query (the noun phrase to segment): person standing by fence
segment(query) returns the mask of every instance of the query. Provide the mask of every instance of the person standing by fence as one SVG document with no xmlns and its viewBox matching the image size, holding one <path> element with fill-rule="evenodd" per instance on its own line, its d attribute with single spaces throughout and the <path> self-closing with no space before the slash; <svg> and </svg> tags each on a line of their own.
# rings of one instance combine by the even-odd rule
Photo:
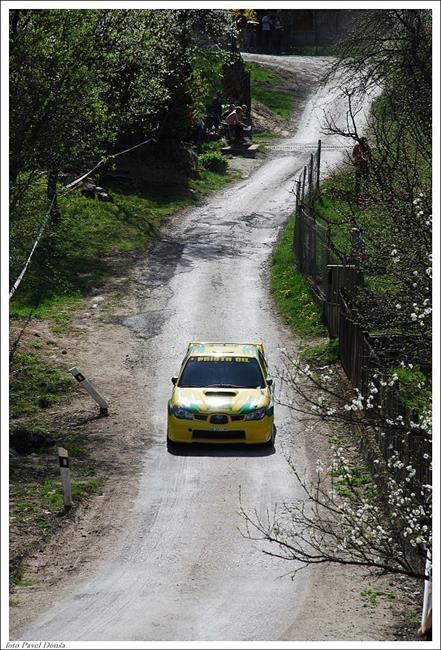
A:
<svg viewBox="0 0 441 650">
<path fill-rule="evenodd" d="M 361 137 L 353 148 L 352 155 L 353 163 L 355 167 L 355 194 L 357 200 L 365 199 L 367 193 L 369 181 L 369 170 L 371 151 L 366 137 Z"/>
<path fill-rule="evenodd" d="M 359 267 L 368 259 L 368 255 L 366 251 L 366 246 L 363 238 L 359 229 L 355 227 L 351 229 L 351 253 L 348 259 L 348 263 L 353 265 Z"/>
<path fill-rule="evenodd" d="M 262 48 L 264 52 L 269 52 L 272 26 L 272 18 L 270 14 L 266 13 L 263 17 L 261 22 L 262 38 Z"/>
</svg>

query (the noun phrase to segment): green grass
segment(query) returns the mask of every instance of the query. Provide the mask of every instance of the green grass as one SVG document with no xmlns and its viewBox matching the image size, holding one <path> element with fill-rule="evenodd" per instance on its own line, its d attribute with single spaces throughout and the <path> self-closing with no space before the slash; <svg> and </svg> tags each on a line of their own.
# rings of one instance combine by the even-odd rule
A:
<svg viewBox="0 0 441 650">
<path fill-rule="evenodd" d="M 302 351 L 300 356 L 304 360 L 325 364 L 334 364 L 339 360 L 338 343 L 338 339 L 331 339 L 316 344 L 305 347 Z"/>
<path fill-rule="evenodd" d="M 52 516 L 58 512 L 64 505 L 63 491 L 60 479 L 47 478 L 40 482 L 15 482 L 11 484 L 11 518 L 16 521 L 33 523 L 43 530 L 51 527 L 54 523 Z M 96 478 L 87 478 L 87 479 L 71 481 L 72 499 L 74 503 L 85 499 L 101 490 L 101 483 Z"/>
<path fill-rule="evenodd" d="M 295 270 L 293 264 L 293 257 L 292 244 L 294 220 L 292 219 L 286 229 L 273 255 L 271 275 L 271 290 L 279 310 L 286 324 L 290 325 L 296 334 L 308 337 L 325 335 L 325 329 L 320 317 L 319 311 L 309 287 L 302 275 Z"/>
<path fill-rule="evenodd" d="M 294 101 L 293 96 L 286 92 L 263 88 L 257 85 L 253 88 L 252 95 L 252 99 L 256 100 L 268 107 L 272 111 L 285 119 L 289 119 L 291 117 L 294 107 Z"/>
<path fill-rule="evenodd" d="M 144 249 L 149 241 L 158 236 L 160 226 L 165 218 L 193 204 L 198 198 L 221 188 L 239 177 L 235 171 L 221 174 L 202 169 L 197 179 L 191 180 L 188 187 L 176 186 L 142 187 L 132 184 L 127 186 L 112 184 L 108 189 L 112 201 L 106 202 L 84 197 L 77 191 L 60 197 L 61 224 L 56 228 L 50 225 L 40 244 L 28 272 L 10 305 L 10 317 L 26 319 L 31 313 L 33 318 L 51 320 L 55 331 L 66 330 L 73 312 L 81 305 L 81 300 L 92 288 L 99 289 L 108 277 L 116 272 L 118 261 L 122 269 L 126 269 L 120 254 Z M 12 259 L 11 276 L 16 277 L 31 246 L 37 217 L 30 211 L 22 220 L 11 225 Z M 43 203 L 36 201 L 34 207 L 40 219 L 44 213 L 41 209 Z M 42 193 L 45 186 L 39 182 L 39 188 Z"/>
<path fill-rule="evenodd" d="M 369 606 L 373 608 L 377 608 L 380 602 L 381 597 L 382 598 L 387 601 L 391 601 L 395 600 L 395 595 L 393 592 L 385 591 L 380 591 L 374 590 L 370 587 L 368 587 L 360 593 L 361 595 L 366 601 L 363 606 L 365 607 Z"/>
<path fill-rule="evenodd" d="M 59 402 L 60 398 L 72 388 L 72 382 L 70 377 L 51 367 L 34 354 L 24 354 L 16 353 L 11 360 L 10 405 L 10 413 L 13 418 L 32 413 L 51 406 Z"/>
<path fill-rule="evenodd" d="M 294 99 L 291 93 L 280 89 L 286 83 L 284 79 L 275 72 L 267 67 L 261 65 L 254 62 L 246 62 L 246 69 L 250 71 L 251 75 L 251 97 L 252 101 L 257 101 L 263 104 L 273 112 L 285 119 L 289 119 L 293 113 L 294 107 Z"/>
<path fill-rule="evenodd" d="M 15 586 L 27 587 L 32 586 L 33 582 L 29 579 L 13 574 L 10 579 L 11 583 Z"/>
<path fill-rule="evenodd" d="M 346 497 L 350 496 L 351 492 L 353 489 L 368 485 L 371 483 L 371 477 L 360 468 L 358 466 L 351 469 L 340 467 L 331 471 L 330 475 L 335 478 L 334 485 L 336 492 L 341 496 Z M 371 493 L 372 495 L 372 488 Z"/>
<path fill-rule="evenodd" d="M 268 131 L 264 131 L 264 132 L 253 133 L 252 139 L 253 143 L 260 143 L 264 144 L 273 140 L 281 137 L 280 134 L 273 132 Z"/>
<path fill-rule="evenodd" d="M 46 479 L 40 487 L 40 495 L 44 501 L 48 506 L 52 506 L 58 509 L 63 507 L 64 503 L 63 491 L 58 481 L 55 481 L 51 479 Z M 80 481 L 76 480 L 71 482 L 72 500 L 82 500 L 94 493 L 100 491 L 101 487 L 99 481 L 95 479 L 89 479 Z"/>
<path fill-rule="evenodd" d="M 400 367 L 390 368 L 388 372 L 390 379 L 394 374 L 398 375 L 400 396 L 408 408 L 421 412 L 431 410 L 432 406 L 432 392 L 429 378 L 416 366 L 411 369 L 407 367 Z"/>
<path fill-rule="evenodd" d="M 251 72 L 251 82 L 258 83 L 278 84 L 280 81 L 280 77 L 270 68 L 252 61 L 248 61 L 245 65 L 247 71 Z"/>
</svg>

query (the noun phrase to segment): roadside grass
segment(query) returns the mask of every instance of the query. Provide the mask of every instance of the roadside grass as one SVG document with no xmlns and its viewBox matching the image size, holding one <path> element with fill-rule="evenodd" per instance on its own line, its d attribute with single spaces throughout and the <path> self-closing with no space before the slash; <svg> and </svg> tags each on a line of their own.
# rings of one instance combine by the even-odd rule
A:
<svg viewBox="0 0 441 650">
<path fill-rule="evenodd" d="M 274 71 L 265 66 L 252 62 L 246 62 L 246 68 L 251 74 L 251 99 L 260 102 L 273 112 L 287 120 L 291 117 L 294 109 L 294 99 L 291 93 L 282 89 L 286 84 L 285 80 Z"/>
<path fill-rule="evenodd" d="M 395 374 L 398 378 L 400 396 L 407 407 L 420 413 L 428 412 L 432 407 L 432 395 L 431 378 L 421 371 L 417 365 L 412 368 L 397 366 L 388 370 L 389 380 Z"/>
<path fill-rule="evenodd" d="M 54 475 L 59 471 L 55 453 L 48 477 L 48 467 L 44 472 L 46 478 L 39 480 L 34 465 L 28 468 L 22 468 L 21 475 L 10 483 L 10 512 L 11 552 L 10 587 L 13 592 L 15 587 L 27 587 L 32 586 L 32 581 L 25 575 L 24 560 L 28 552 L 36 548 L 54 532 L 59 525 L 59 518 L 64 512 L 64 498 L 60 479 Z M 97 479 L 88 477 L 72 479 L 72 499 L 75 506 L 101 491 L 101 485 Z M 14 539 L 24 535 L 18 546 L 14 543 Z"/>
<path fill-rule="evenodd" d="M 58 403 L 63 395 L 67 394 L 73 387 L 70 377 L 62 373 L 57 369 L 48 365 L 44 360 L 34 354 L 17 353 L 12 356 L 10 367 L 10 416 L 14 418 L 34 413 L 39 410 L 47 408 Z"/>
<path fill-rule="evenodd" d="M 301 350 L 300 357 L 303 360 L 317 363 L 333 365 L 339 360 L 338 339 L 327 339 L 329 340 L 320 341 L 316 343 L 308 345 Z"/>
<path fill-rule="evenodd" d="M 253 143 L 260 143 L 264 144 L 273 140 L 281 137 L 280 134 L 274 132 L 266 131 L 262 131 L 264 132 L 253 133 L 252 138 Z"/>
<path fill-rule="evenodd" d="M 368 587 L 360 593 L 362 597 L 366 602 L 362 605 L 365 607 L 377 608 L 380 603 L 380 599 L 382 599 L 389 602 L 395 600 L 396 596 L 395 596 L 394 592 L 387 591 L 383 591 L 375 590 L 370 587 Z"/>
<path fill-rule="evenodd" d="M 313 297 L 311 290 L 302 275 L 296 271 L 293 265 L 293 253 L 292 246 L 294 219 L 291 219 L 284 232 L 282 237 L 273 254 L 271 276 L 271 290 L 279 310 L 285 323 L 291 327 L 295 334 L 308 337 L 326 336 L 325 328 L 321 321 L 319 311 Z"/>
</svg>

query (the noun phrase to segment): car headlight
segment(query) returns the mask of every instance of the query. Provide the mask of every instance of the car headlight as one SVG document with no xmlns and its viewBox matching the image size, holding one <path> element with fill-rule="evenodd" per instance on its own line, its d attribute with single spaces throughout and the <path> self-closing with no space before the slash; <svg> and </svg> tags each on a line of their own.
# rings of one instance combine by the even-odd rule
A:
<svg viewBox="0 0 441 650">
<path fill-rule="evenodd" d="M 259 408 L 245 415 L 244 420 L 262 420 L 266 413 L 266 408 Z"/>
<path fill-rule="evenodd" d="M 190 411 L 182 407 L 178 406 L 173 406 L 172 411 L 173 415 L 179 419 L 183 419 L 192 420 L 193 418 L 193 413 Z"/>
</svg>

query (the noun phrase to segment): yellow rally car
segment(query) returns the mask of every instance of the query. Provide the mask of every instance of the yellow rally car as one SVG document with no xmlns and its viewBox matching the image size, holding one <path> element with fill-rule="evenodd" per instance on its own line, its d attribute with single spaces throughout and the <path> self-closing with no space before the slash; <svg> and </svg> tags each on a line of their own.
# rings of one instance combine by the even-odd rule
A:
<svg viewBox="0 0 441 650">
<path fill-rule="evenodd" d="M 235 343 L 198 343 L 194 342 L 189 345 L 178 376 L 171 379 L 174 386 L 168 409 L 167 441 L 170 447 L 175 443 L 224 443 L 265 444 L 271 446 L 273 442 L 273 381 L 268 376 L 268 370 L 262 343 L 239 344 Z"/>
</svg>

